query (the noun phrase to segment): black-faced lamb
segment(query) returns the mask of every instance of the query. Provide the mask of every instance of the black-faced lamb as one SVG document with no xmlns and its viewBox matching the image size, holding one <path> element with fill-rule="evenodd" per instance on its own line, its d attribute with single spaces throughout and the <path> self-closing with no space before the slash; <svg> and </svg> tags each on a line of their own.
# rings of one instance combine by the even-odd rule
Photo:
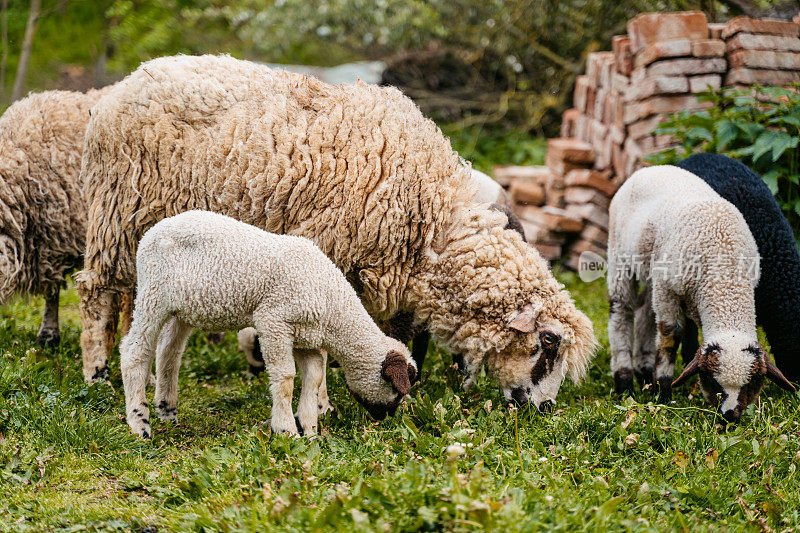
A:
<svg viewBox="0 0 800 533">
<path fill-rule="evenodd" d="M 538 406 L 553 400 L 566 374 L 577 380 L 584 375 L 596 345 L 591 323 L 549 271 L 548 265 L 516 232 L 504 229 L 508 217 L 472 200 L 475 194 L 468 171 L 434 122 L 424 118 L 416 105 L 396 89 L 359 84 L 332 86 L 315 79 L 224 56 L 177 56 L 149 61 L 113 88 L 95 107 L 87 130 L 82 172 L 89 212 L 85 269 L 77 286 L 82 298 L 84 376 L 87 380 L 105 376 L 110 343 L 105 333 L 109 306 L 118 291 L 135 283 L 135 251 L 141 234 L 163 218 L 195 208 L 219 212 L 268 231 L 309 237 L 357 287 L 365 307 L 376 320 L 385 321 L 402 311 L 413 313 L 414 322 L 426 328 L 453 352 L 463 354 L 470 373 L 485 365 L 508 397 Z"/>
<path fill-rule="evenodd" d="M 712 154 L 697 154 L 676 165 L 698 176 L 721 196 L 736 206 L 743 216 L 754 238 L 761 257 L 761 278 L 755 290 L 756 323 L 763 328 L 776 363 L 788 380 L 796 383 L 800 382 L 800 258 L 791 228 L 771 192 L 760 176 L 740 162 L 722 155 Z M 684 346 L 698 343 L 696 327 L 686 329 L 694 331 L 694 340 L 684 336 Z"/>
<path fill-rule="evenodd" d="M 741 214 L 697 176 L 674 166 L 656 166 L 640 170 L 628 179 L 612 200 L 610 212 L 608 287 L 611 310 L 609 329 L 615 387 L 618 392 L 632 389 L 634 317 L 640 283 L 650 292 L 656 333 L 653 379 L 659 391 L 659 401 L 665 403 L 671 399 L 671 388 L 680 384 L 695 373 L 699 373 L 701 387 L 708 401 L 716 405 L 721 416 L 732 422 L 738 421 L 744 408 L 757 398 L 766 376 L 785 386 L 792 387 L 768 358 L 757 339 L 753 293 L 759 278 L 757 246 Z M 684 314 L 698 322 L 704 330 L 704 343 L 679 377 L 672 383 L 675 359 L 684 323 Z"/>
<path fill-rule="evenodd" d="M 275 432 L 313 435 L 317 429 L 318 393 L 325 370 L 321 348 L 331 353 L 341 364 L 350 392 L 378 420 L 393 412 L 409 390 L 416 368 L 405 345 L 384 335 L 365 310 L 356 293 L 333 263 L 308 238 L 276 235 L 213 212 L 191 211 L 160 221 L 143 236 L 137 254 L 137 292 L 132 325 L 120 346 L 122 375 L 125 392 L 127 421 L 134 433 L 147 438 L 151 433 L 144 389 L 152 360 L 156 355 L 155 411 L 163 421 L 177 418 L 178 372 L 186 341 L 193 328 L 215 331 L 255 326 L 269 378 L 273 403 L 271 425 Z M 302 374 L 302 386 L 296 419 L 291 410 L 296 360 Z"/>
</svg>

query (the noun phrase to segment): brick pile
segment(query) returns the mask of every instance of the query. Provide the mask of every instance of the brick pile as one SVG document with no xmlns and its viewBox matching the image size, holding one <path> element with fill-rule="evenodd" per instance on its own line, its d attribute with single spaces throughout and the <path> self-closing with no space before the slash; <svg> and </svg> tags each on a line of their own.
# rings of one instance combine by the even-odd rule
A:
<svg viewBox="0 0 800 533">
<path fill-rule="evenodd" d="M 800 81 L 800 27 L 796 22 L 738 17 L 731 20 L 720 33 L 725 42 L 729 69 L 727 73 L 725 83 L 731 86 L 745 86 L 753 84 L 782 86 Z"/>
<path fill-rule="evenodd" d="M 697 94 L 712 86 L 785 85 L 800 81 L 800 23 L 739 17 L 722 24 L 709 24 L 702 12 L 642 13 L 627 23 L 627 34 L 612 38 L 612 51 L 589 53 L 585 74 L 577 77 L 574 89 L 573 107 L 563 114 L 560 139 L 549 139 L 545 167 L 499 167 L 495 169 L 495 178 L 509 188 L 516 211 L 523 223 L 528 240 L 548 259 L 563 259 L 566 266 L 575 268 L 580 254 L 589 251 L 604 255 L 607 243 L 608 209 L 611 197 L 622 182 L 645 163 L 642 158 L 672 146 L 674 141 L 670 136 L 652 134 L 666 115 L 684 110 L 702 109 L 711 103 L 697 101 Z"/>
</svg>

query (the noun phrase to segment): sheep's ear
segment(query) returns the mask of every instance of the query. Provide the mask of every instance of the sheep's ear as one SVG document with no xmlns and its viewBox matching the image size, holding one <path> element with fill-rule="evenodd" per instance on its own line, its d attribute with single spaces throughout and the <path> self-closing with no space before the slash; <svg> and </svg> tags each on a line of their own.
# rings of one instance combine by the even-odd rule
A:
<svg viewBox="0 0 800 533">
<path fill-rule="evenodd" d="M 508 323 L 508 327 L 515 330 L 525 333 L 535 332 L 536 320 L 541 309 L 540 308 L 536 308 L 531 304 L 526 304 Z"/>
<path fill-rule="evenodd" d="M 411 383 L 410 372 L 414 368 L 407 361 L 403 355 L 397 352 L 391 351 L 383 362 L 381 369 L 381 376 L 389 382 L 398 393 L 405 395 L 409 393 L 411 388 Z"/>
<path fill-rule="evenodd" d="M 764 357 L 767 368 L 766 376 L 774 382 L 780 387 L 787 391 L 794 393 L 797 389 L 788 380 L 778 368 L 775 364 L 771 362 L 765 354 Z"/>
<path fill-rule="evenodd" d="M 409 379 L 412 384 L 414 383 L 417 375 L 416 370 L 413 365 L 409 364 L 408 363 L 407 367 Z"/>
<path fill-rule="evenodd" d="M 701 349 L 698 350 L 694 357 L 684 369 L 680 376 L 675 380 L 673 382 L 671 386 L 674 388 L 682 384 L 699 371 L 699 362 L 701 354 Z"/>
</svg>

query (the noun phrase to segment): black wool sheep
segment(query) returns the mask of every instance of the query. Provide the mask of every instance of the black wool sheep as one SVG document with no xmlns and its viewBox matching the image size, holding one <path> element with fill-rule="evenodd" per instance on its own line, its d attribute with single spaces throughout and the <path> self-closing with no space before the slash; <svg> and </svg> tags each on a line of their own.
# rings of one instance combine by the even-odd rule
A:
<svg viewBox="0 0 800 533">
<path fill-rule="evenodd" d="M 800 260 L 791 228 L 771 192 L 760 176 L 739 161 L 718 154 L 696 154 L 676 165 L 700 177 L 721 196 L 737 207 L 744 217 L 756 242 L 760 257 L 761 278 L 755 292 L 757 323 L 764 329 L 777 365 L 789 380 L 796 383 L 800 381 L 800 301 Z M 697 325 L 687 323 L 683 343 L 684 360 L 692 357 L 698 346 Z"/>
</svg>

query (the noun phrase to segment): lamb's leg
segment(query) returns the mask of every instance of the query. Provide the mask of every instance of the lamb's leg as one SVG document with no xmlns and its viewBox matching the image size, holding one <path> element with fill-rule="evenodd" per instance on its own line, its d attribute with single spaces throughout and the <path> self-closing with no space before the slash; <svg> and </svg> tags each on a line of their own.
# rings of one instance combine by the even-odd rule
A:
<svg viewBox="0 0 800 533">
<path fill-rule="evenodd" d="M 60 342 L 59 321 L 59 289 L 57 285 L 55 288 L 46 295 L 43 319 L 37 338 L 37 344 L 43 347 L 53 347 L 58 346 Z"/>
<path fill-rule="evenodd" d="M 160 332 L 169 317 L 165 315 L 157 316 L 143 316 L 140 320 L 134 319 L 130 331 L 120 344 L 120 362 L 126 405 L 126 413 L 127 421 L 133 433 L 146 438 L 150 438 L 151 430 L 149 419 L 149 412 L 145 395 L 145 390 Z"/>
<path fill-rule="evenodd" d="M 687 318 L 685 321 L 684 329 L 681 346 L 681 354 L 684 365 L 688 364 L 695 356 L 699 348 L 699 330 L 697 324 L 691 319 Z"/>
<path fill-rule="evenodd" d="M 318 395 L 318 412 L 319 416 L 323 416 L 330 412 L 334 412 L 334 407 L 330 404 L 327 388 L 327 351 L 323 350 L 320 350 L 323 360 L 322 378 Z"/>
<path fill-rule="evenodd" d="M 317 350 L 295 350 L 294 355 L 300 369 L 302 377 L 302 384 L 296 419 L 296 425 L 301 435 L 310 436 L 316 434 L 317 428 L 319 405 L 319 393 L 324 373 L 324 356 Z"/>
<path fill-rule="evenodd" d="M 120 313 L 119 326 L 120 338 L 126 336 L 130 329 L 131 323 L 132 322 L 133 308 L 135 296 L 133 290 L 129 290 L 124 292 L 121 296 Z"/>
<path fill-rule="evenodd" d="M 271 396 L 273 401 L 271 419 L 271 427 L 274 432 L 292 434 L 298 434 L 292 410 L 293 383 L 295 375 L 295 362 L 293 356 L 293 339 L 291 330 L 288 326 L 272 324 L 266 320 L 256 318 L 256 327 L 266 370 L 269 376 Z"/>
<path fill-rule="evenodd" d="M 154 402 L 157 415 L 162 420 L 175 421 L 177 417 L 178 387 L 178 377 L 182 353 L 184 352 L 187 340 L 192 330 L 191 326 L 174 317 L 167 322 L 160 335 L 156 355 L 156 368 L 157 378 Z"/>
<path fill-rule="evenodd" d="M 131 289 L 123 292 L 120 296 L 119 329 L 120 338 L 124 338 L 127 334 L 129 332 L 132 320 L 134 302 L 135 300 L 135 290 Z M 148 387 L 155 387 L 156 382 L 155 377 L 151 372 L 148 379 Z"/>
<path fill-rule="evenodd" d="M 241 330 L 237 333 L 238 348 L 240 352 L 244 352 L 249 365 L 249 371 L 256 376 L 263 372 L 264 368 L 264 362 L 257 333 L 255 328 L 249 327 Z"/>
<path fill-rule="evenodd" d="M 75 274 L 76 287 L 80 297 L 80 310 L 82 323 L 81 344 L 83 360 L 83 370 L 85 381 L 90 382 L 108 379 L 108 365 L 109 355 L 115 342 L 117 322 L 119 311 L 119 291 L 115 288 L 102 285 L 100 275 L 92 270 L 85 270 Z"/>
<path fill-rule="evenodd" d="M 430 338 L 430 333 L 426 330 L 422 330 L 413 337 L 412 344 L 412 358 L 417 365 L 418 370 L 415 376 L 414 383 L 418 382 L 421 376 L 421 372 L 428 349 Z"/>
<path fill-rule="evenodd" d="M 655 343 L 657 333 L 655 315 L 652 308 L 652 297 L 650 291 L 646 289 L 640 296 L 639 305 L 635 311 L 634 326 L 633 357 L 634 373 L 641 387 L 648 385 L 653 386 L 654 382 L 655 359 L 656 355 Z"/>
<path fill-rule="evenodd" d="M 634 306 L 636 298 L 636 282 L 631 271 L 619 272 L 612 276 L 609 270 L 609 295 L 610 313 L 608 327 L 611 355 L 611 369 L 614 380 L 615 392 L 619 394 L 633 392 L 632 352 L 634 320 Z"/>
<path fill-rule="evenodd" d="M 674 366 L 683 326 L 679 301 L 668 289 L 655 285 L 653 289 L 653 307 L 655 314 L 657 327 L 655 379 L 659 393 L 658 402 L 664 404 L 670 402 L 672 398 L 671 385 L 674 375 Z"/>
</svg>

